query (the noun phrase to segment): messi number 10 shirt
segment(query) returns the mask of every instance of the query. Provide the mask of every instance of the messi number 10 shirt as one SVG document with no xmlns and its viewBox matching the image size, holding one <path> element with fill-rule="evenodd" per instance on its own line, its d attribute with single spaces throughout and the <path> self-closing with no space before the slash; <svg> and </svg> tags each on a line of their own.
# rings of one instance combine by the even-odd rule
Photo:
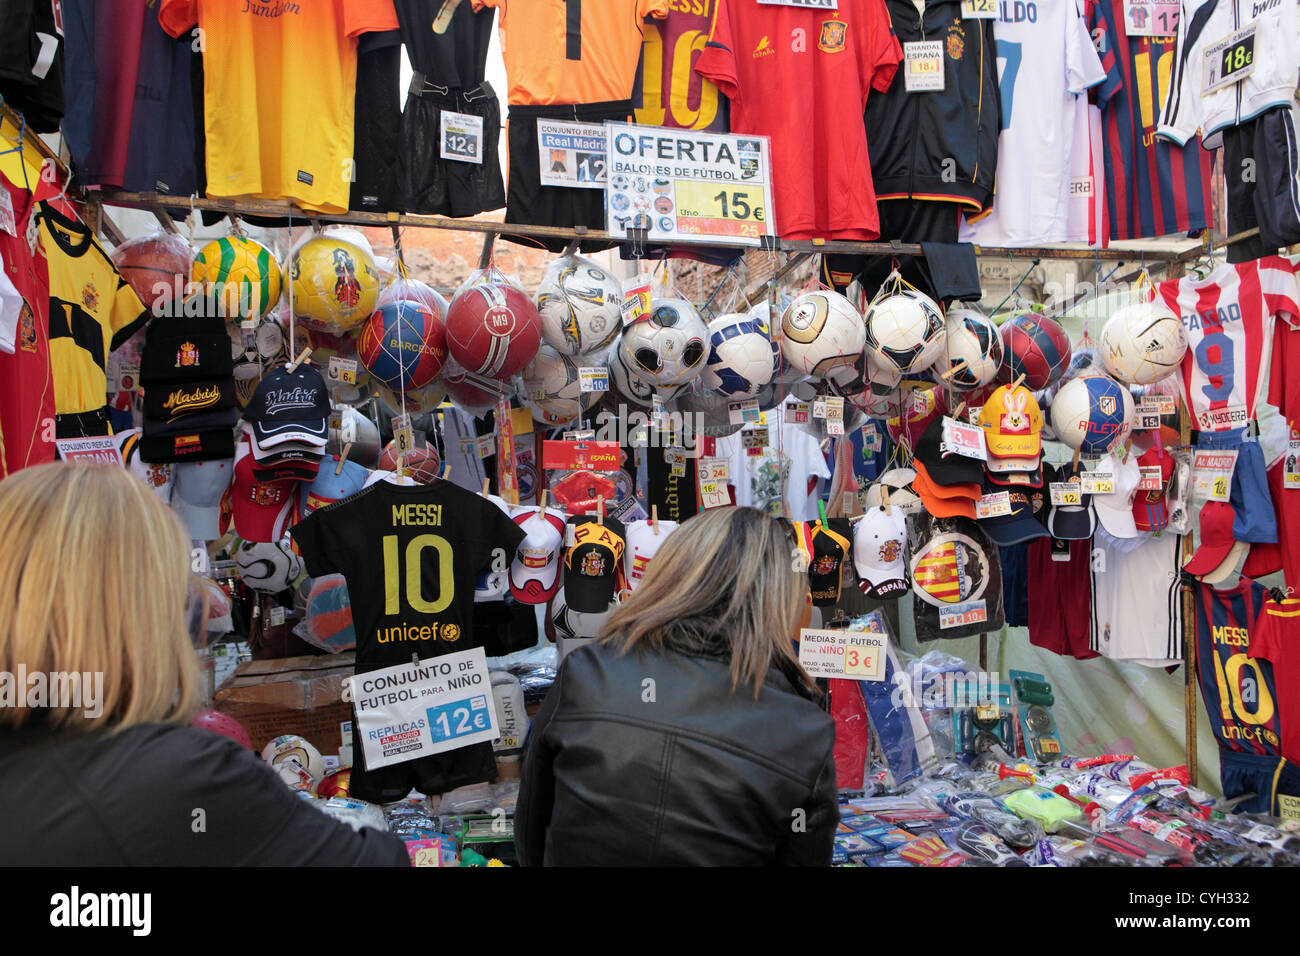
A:
<svg viewBox="0 0 1300 956">
<path fill-rule="evenodd" d="M 404 662 L 467 650 L 474 644 L 473 613 L 476 575 L 493 564 L 494 553 L 504 569 L 525 533 L 492 502 L 442 480 L 432 485 L 398 486 L 382 480 L 353 496 L 315 511 L 290 531 L 312 577 L 339 572 L 346 578 L 357 639 L 356 670 L 358 674 Z M 483 744 L 362 773 L 363 751 L 355 730 L 352 793 L 362 799 L 384 801 L 402 798 L 413 786 L 425 793 L 438 793 L 495 777 L 495 767 L 490 744 Z"/>
</svg>

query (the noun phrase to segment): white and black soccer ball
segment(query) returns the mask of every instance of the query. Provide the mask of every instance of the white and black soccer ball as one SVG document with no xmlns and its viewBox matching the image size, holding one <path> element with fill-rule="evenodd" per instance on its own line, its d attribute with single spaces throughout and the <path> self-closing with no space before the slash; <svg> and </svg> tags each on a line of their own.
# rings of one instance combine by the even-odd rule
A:
<svg viewBox="0 0 1300 956">
<path fill-rule="evenodd" d="M 613 391 L 619 396 L 644 407 L 650 407 L 656 390 L 655 386 L 630 372 L 619 348 L 615 348 L 609 354 L 608 364 Z"/>
<path fill-rule="evenodd" d="M 543 340 L 559 353 L 566 355 L 588 355 L 607 347 L 618 335 L 622 327 L 621 314 L 623 295 L 620 282 L 596 263 L 576 255 L 568 255 L 553 261 L 547 268 L 536 293 L 535 302 L 541 318 Z"/>
<path fill-rule="evenodd" d="M 235 552 L 234 561 L 241 580 L 254 590 L 269 593 L 279 593 L 291 587 L 303 573 L 303 565 L 299 556 L 287 545 L 278 541 L 266 542 L 243 541 Z"/>
<path fill-rule="evenodd" d="M 780 347 L 771 339 L 770 328 L 752 314 L 732 314 L 721 315 L 708 324 L 709 354 L 702 378 L 704 385 L 721 396 L 733 399 L 751 399 L 780 372 L 782 361 Z"/>
<path fill-rule="evenodd" d="M 692 381 L 702 373 L 708 356 L 708 329 L 695 307 L 682 299 L 653 299 L 649 315 L 625 328 L 619 346 L 619 352 L 629 372 L 657 389 L 679 387 Z"/>
<path fill-rule="evenodd" d="M 1148 385 L 1166 378 L 1179 368 L 1188 347 L 1186 331 L 1180 319 L 1159 299 L 1124 306 L 1112 315 L 1102 330 L 1099 341 L 1099 352 L 1105 369 L 1117 379 L 1128 384 Z"/>
<path fill-rule="evenodd" d="M 866 345 L 869 359 L 881 369 L 906 374 L 915 374 L 928 368 L 943 354 L 945 334 L 944 318 L 938 307 L 928 296 L 911 289 L 902 289 L 897 293 L 886 297 L 870 306 L 865 317 Z"/>
<path fill-rule="evenodd" d="M 949 310 L 946 317 L 946 347 L 947 367 L 943 362 L 943 355 L 935 366 L 936 371 L 947 372 L 949 368 L 958 368 L 948 379 L 954 388 L 965 391 L 985 386 L 993 381 L 1002 362 L 1003 354 L 1002 341 L 996 326 L 982 313 L 972 308 L 959 306 Z"/>
<path fill-rule="evenodd" d="M 848 405 L 859 410 L 871 418 L 897 413 L 902 400 L 899 386 L 902 380 L 902 374 L 878 368 L 868 360 L 865 351 L 852 365 L 834 369 L 827 378 L 831 391 L 844 398 Z"/>
<path fill-rule="evenodd" d="M 844 296 L 829 290 L 818 290 L 797 296 L 785 310 L 781 320 L 782 338 L 780 343 L 784 357 L 797 372 L 817 378 L 824 378 L 835 368 L 852 364 L 864 348 L 865 332 L 861 314 Z"/>
<path fill-rule="evenodd" d="M 584 358 L 574 359 L 543 343 L 537 355 L 522 373 L 522 398 L 536 421 L 553 426 L 563 425 L 574 421 L 600 398 L 600 392 L 582 392 L 578 362 Z"/>
</svg>

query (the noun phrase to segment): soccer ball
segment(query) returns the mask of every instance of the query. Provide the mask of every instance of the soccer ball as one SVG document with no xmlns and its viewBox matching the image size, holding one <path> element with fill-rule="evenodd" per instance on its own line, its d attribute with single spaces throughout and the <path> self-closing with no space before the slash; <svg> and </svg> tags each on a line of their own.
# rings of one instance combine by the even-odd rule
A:
<svg viewBox="0 0 1300 956">
<path fill-rule="evenodd" d="M 1111 316 L 1100 334 L 1100 355 L 1106 370 L 1117 379 L 1128 384 L 1148 385 L 1166 378 L 1179 367 L 1188 347 L 1186 332 L 1179 318 L 1159 300 L 1126 305 Z"/>
<path fill-rule="evenodd" d="M 543 343 L 534 359 L 523 371 L 523 400 L 530 409 L 535 420 L 553 426 L 563 425 L 573 421 L 602 397 L 600 392 L 582 392 L 578 363 L 572 358 Z"/>
<path fill-rule="evenodd" d="M 796 371 L 817 378 L 825 378 L 831 370 L 840 366 L 851 365 L 862 352 L 865 340 L 865 330 L 861 315 L 845 297 L 828 289 L 802 294 L 794 299 L 783 313 L 781 321 L 782 334 L 781 347 L 784 357 Z"/>
<path fill-rule="evenodd" d="M 904 289 L 884 298 L 870 306 L 865 317 L 867 358 L 881 369 L 901 374 L 916 373 L 928 368 L 944 353 L 945 323 L 939 308 L 929 297 L 910 289 Z"/>
<path fill-rule="evenodd" d="M 261 756 L 290 787 L 310 789 L 311 784 L 323 777 L 325 768 L 322 754 L 312 743 L 297 735 L 281 735 L 269 741 L 263 749 Z"/>
<path fill-rule="evenodd" d="M 235 565 L 241 579 L 252 589 L 268 593 L 278 593 L 290 588 L 303 573 L 302 561 L 290 548 L 278 541 L 268 542 L 242 541 L 234 556 Z"/>
<path fill-rule="evenodd" d="M 309 239 L 293 253 L 290 270 L 294 313 L 307 325 L 319 331 L 338 333 L 353 329 L 374 311 L 380 285 L 379 274 L 370 254 L 353 243 L 326 236 Z"/>
<path fill-rule="evenodd" d="M 706 388 L 701 378 L 680 390 L 672 401 L 670 410 L 701 417 L 692 420 L 696 422 L 696 432 L 707 437 L 725 437 L 741 430 L 743 423 L 731 424 L 728 406 L 729 399 Z"/>
<path fill-rule="evenodd" d="M 616 348 L 609 355 L 609 369 L 614 391 L 620 396 L 644 407 L 651 407 L 655 390 L 655 386 L 631 372 L 624 360 L 620 349 Z"/>
<path fill-rule="evenodd" d="M 836 368 L 828 376 L 828 382 L 832 391 L 845 399 L 847 403 L 870 417 L 876 417 L 896 413 L 902 400 L 899 388 L 902 378 L 900 373 L 880 369 L 870 362 L 864 351 L 851 366 Z"/>
<path fill-rule="evenodd" d="M 444 326 L 441 319 L 417 301 L 398 301 L 381 305 L 362 327 L 357 346 L 359 360 L 374 379 L 391 389 L 414 390 L 432 382 L 440 372 L 447 355 Z"/>
<path fill-rule="evenodd" d="M 240 236 L 228 236 L 208 243 L 199 252 L 192 263 L 191 278 L 196 283 L 215 286 L 225 305 L 225 314 L 243 319 L 264 317 L 277 303 L 281 295 L 282 275 L 280 268 L 270 250 L 256 241 Z"/>
<path fill-rule="evenodd" d="M 620 282 L 594 262 L 575 255 L 562 257 L 549 265 L 537 290 L 535 303 L 541 318 L 543 340 L 558 352 L 567 355 L 581 355 L 596 352 L 612 343 L 621 330 L 622 289 Z"/>
<path fill-rule="evenodd" d="M 658 388 L 682 386 L 694 380 L 703 371 L 708 354 L 708 329 L 700 315 L 691 304 L 682 299 L 653 299 L 650 314 L 624 329 L 618 350 L 629 372 Z"/>
<path fill-rule="evenodd" d="M 144 306 L 156 315 L 165 315 L 170 304 L 176 297 L 178 287 L 184 299 L 184 285 L 191 275 L 191 248 L 182 236 L 163 234 L 129 240 L 113 250 L 111 258 L 119 272 L 137 294 Z M 278 292 L 278 272 L 277 268 L 277 296 Z"/>
<path fill-rule="evenodd" d="M 447 336 L 450 353 L 466 371 L 485 377 L 503 380 L 521 371 L 536 355 L 541 342 L 541 321 L 536 308 L 525 292 L 513 283 L 480 278 L 463 286 L 450 303 L 447 314 Z"/>
<path fill-rule="evenodd" d="M 442 467 L 442 463 L 437 448 L 426 440 L 422 445 L 417 437 L 415 447 L 403 458 L 403 464 L 409 477 L 419 484 L 430 484 L 439 479 Z M 398 468 L 398 454 L 396 441 L 392 440 L 384 448 L 379 457 L 377 468 L 381 471 L 396 472 Z"/>
<path fill-rule="evenodd" d="M 956 390 L 970 390 L 989 384 L 995 379 L 1003 357 L 1002 340 L 995 325 L 983 314 L 969 308 L 956 308 L 949 311 L 946 317 L 947 360 L 949 368 L 961 367 L 950 375 L 948 379 Z"/>
<path fill-rule="evenodd" d="M 998 372 L 997 381 L 1008 385 L 1024 374 L 1024 386 L 1031 391 L 1041 391 L 1056 383 L 1070 364 L 1071 348 L 1068 336 L 1059 324 L 1050 318 L 1030 312 L 1015 316 L 1003 324 L 1000 331 L 1003 347 L 1003 363 Z"/>
<path fill-rule="evenodd" d="M 780 371 L 782 361 L 780 347 L 771 340 L 769 328 L 751 315 L 730 314 L 718 317 L 708 324 L 709 354 L 702 380 L 706 387 L 726 398 L 751 398 Z"/>
<path fill-rule="evenodd" d="M 1085 453 L 1106 454 L 1121 445 L 1131 433 L 1134 414 L 1134 403 L 1127 387 L 1106 376 L 1098 374 L 1083 374 L 1062 385 L 1052 402 L 1050 409 L 1051 424 L 1058 440 Z"/>
<path fill-rule="evenodd" d="M 444 324 L 448 305 L 447 300 L 433 288 L 420 280 L 398 277 L 383 288 L 376 299 L 376 309 L 390 302 L 409 300 L 421 303 Z"/>
</svg>

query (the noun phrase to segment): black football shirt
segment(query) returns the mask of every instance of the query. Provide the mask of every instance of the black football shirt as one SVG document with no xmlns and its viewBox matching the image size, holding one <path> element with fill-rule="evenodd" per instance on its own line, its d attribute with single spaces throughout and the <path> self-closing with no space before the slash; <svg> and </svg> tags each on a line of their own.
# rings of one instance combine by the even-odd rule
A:
<svg viewBox="0 0 1300 956">
<path fill-rule="evenodd" d="M 508 563 L 525 533 L 492 502 L 443 480 L 430 485 L 400 486 L 381 480 L 354 495 L 314 512 L 290 530 L 312 577 L 339 572 L 347 581 L 357 639 L 356 668 L 357 674 L 412 660 L 413 653 L 422 659 L 471 649 L 477 644 L 473 623 L 475 579 L 480 571 L 491 566 L 495 557 Z M 351 792 L 359 798 L 383 803 L 403 798 L 413 786 L 425 793 L 438 793 L 496 777 L 490 742 L 364 772 L 364 755 L 354 721 L 354 763 Z"/>
<path fill-rule="evenodd" d="M 473 10 L 471 0 L 395 0 L 395 9 L 412 68 L 425 74 L 428 82 L 453 89 L 471 90 L 483 82 L 495 11 L 491 9 Z"/>
</svg>

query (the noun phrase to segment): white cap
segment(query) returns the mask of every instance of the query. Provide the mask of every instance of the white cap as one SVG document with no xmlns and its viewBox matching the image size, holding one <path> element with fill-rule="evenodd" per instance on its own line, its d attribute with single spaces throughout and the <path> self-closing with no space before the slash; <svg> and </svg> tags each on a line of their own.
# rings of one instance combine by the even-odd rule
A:
<svg viewBox="0 0 1300 956">
<path fill-rule="evenodd" d="M 1136 455 L 1128 455 L 1125 461 L 1113 451 L 1100 459 L 1095 471 L 1112 472 L 1114 479 L 1114 493 L 1093 495 L 1093 504 L 1097 519 L 1111 536 L 1117 538 L 1135 538 L 1138 534 L 1132 510 L 1132 500 L 1141 480 L 1141 474 Z"/>
<path fill-rule="evenodd" d="M 166 504 L 170 504 L 174 485 L 174 472 L 172 463 L 153 463 L 143 462 L 139 456 L 139 440 L 142 431 L 136 427 L 117 434 L 118 448 L 123 454 L 124 463 L 130 472 L 150 486 L 151 490 Z"/>
<path fill-rule="evenodd" d="M 509 570 L 494 571 L 490 568 L 479 575 L 476 581 L 474 596 L 474 603 L 483 603 L 501 600 L 509 588 Z M 490 494 L 485 497 L 509 517 L 512 513 L 512 508 L 503 498 Z"/>
<path fill-rule="evenodd" d="M 563 512 L 552 509 L 543 510 L 535 507 L 523 507 L 515 510 L 510 516 L 525 534 L 517 549 L 509 570 L 509 582 L 511 593 L 518 602 L 530 604 L 543 604 L 550 600 L 558 590 L 560 573 L 560 559 L 566 523 Z"/>
<path fill-rule="evenodd" d="M 906 571 L 906 521 L 902 507 L 892 507 L 887 513 L 882 506 L 871 507 L 854 524 L 852 556 L 859 579 L 859 587 L 862 592 L 878 599 L 898 597 L 908 590 Z"/>
<path fill-rule="evenodd" d="M 176 463 L 172 468 L 174 483 L 170 504 L 172 508 L 186 525 L 192 540 L 209 541 L 220 537 L 220 500 L 233 479 L 234 465 L 231 459 Z"/>
<path fill-rule="evenodd" d="M 657 533 L 650 520 L 637 520 L 627 524 L 625 528 L 624 574 L 629 591 L 635 591 L 646 572 L 650 561 L 670 534 L 678 527 L 678 522 L 659 520 Z"/>
</svg>

